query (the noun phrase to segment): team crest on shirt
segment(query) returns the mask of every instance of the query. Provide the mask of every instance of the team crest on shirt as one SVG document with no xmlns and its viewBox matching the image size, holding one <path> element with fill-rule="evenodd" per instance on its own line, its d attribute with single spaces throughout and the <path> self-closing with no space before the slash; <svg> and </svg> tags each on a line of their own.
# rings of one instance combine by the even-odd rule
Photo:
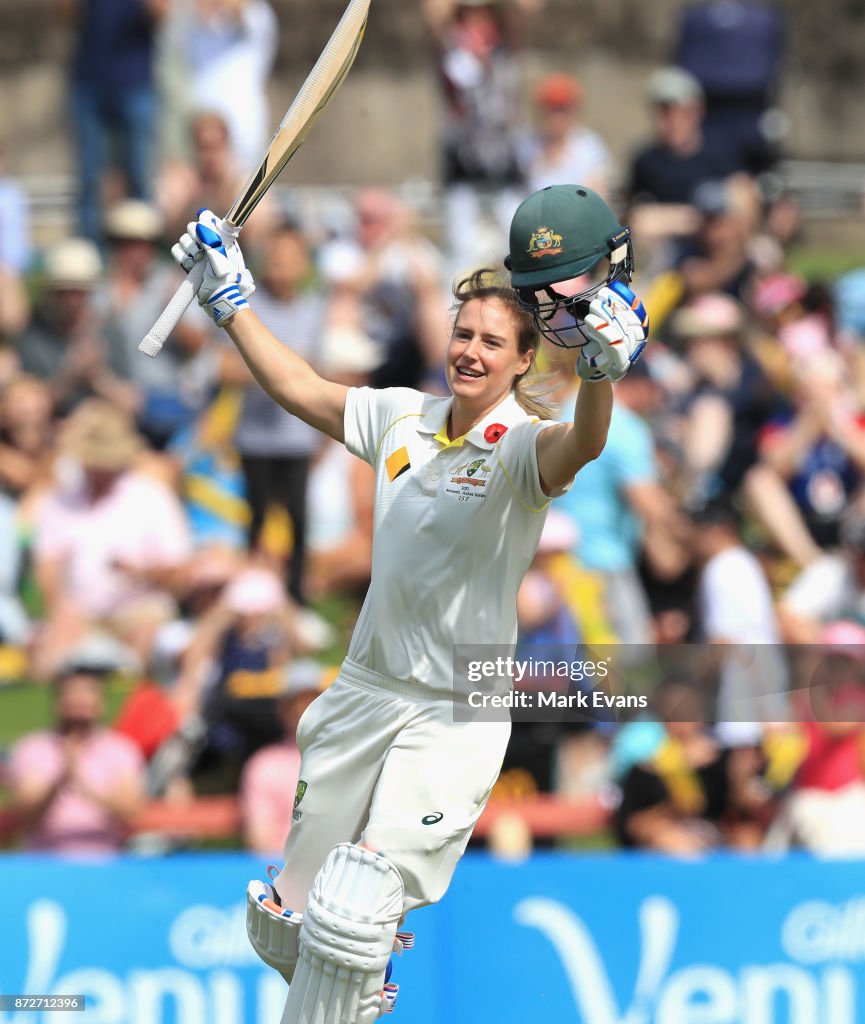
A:
<svg viewBox="0 0 865 1024">
<path fill-rule="evenodd" d="M 302 813 L 298 808 L 307 790 L 308 786 L 307 782 L 303 780 L 300 780 L 297 785 L 294 801 L 292 817 L 294 821 L 298 821 L 302 818 Z"/>
<path fill-rule="evenodd" d="M 462 500 L 466 500 L 470 497 L 484 497 L 483 491 L 487 484 L 491 469 L 484 458 L 480 458 L 458 467 L 451 476 L 449 484 L 446 488 L 446 492 L 457 496 Z"/>
<path fill-rule="evenodd" d="M 528 252 L 534 258 L 559 254 L 563 251 L 563 237 L 555 233 L 548 226 L 541 226 L 531 237 Z"/>
</svg>

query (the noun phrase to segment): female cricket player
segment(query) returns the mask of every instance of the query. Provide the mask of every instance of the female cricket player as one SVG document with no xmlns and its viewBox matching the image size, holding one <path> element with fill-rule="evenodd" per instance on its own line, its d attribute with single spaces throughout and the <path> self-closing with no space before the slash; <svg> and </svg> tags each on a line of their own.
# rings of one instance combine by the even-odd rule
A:
<svg viewBox="0 0 865 1024">
<path fill-rule="evenodd" d="M 511 723 L 475 721 L 455 713 L 454 644 L 512 645 L 516 640 L 516 592 L 538 544 L 550 498 L 565 491 L 580 468 L 603 451 L 611 415 L 613 380 L 620 379 L 640 353 L 647 335 L 646 313 L 627 287 L 633 263 L 628 235 L 600 197 L 576 185 L 535 192 L 519 209 L 512 224 L 510 266 L 514 289 L 496 286 L 478 273 L 455 287 L 456 311 L 445 366 L 450 397 L 434 397 L 409 389 L 350 388 L 325 380 L 265 328 L 247 303 L 255 287 L 235 237 L 211 211 L 203 210 L 171 253 L 187 271 L 200 258 L 208 262 L 198 301 L 227 332 L 263 388 L 282 406 L 338 441 L 375 468 L 376 483 L 372 581 L 337 681 L 302 716 L 296 736 L 303 759 L 283 868 L 270 884 L 253 881 L 248 888 L 248 934 L 258 954 L 291 982 L 282 1024 L 367 1024 L 392 1008 L 397 987 L 389 982 L 389 956 L 409 940 L 396 929 L 408 911 L 440 900 L 498 776 Z M 583 380 L 572 423 L 551 423 L 525 386 L 540 344 L 540 330 L 555 343 L 581 347 L 576 369 Z M 582 291 L 560 284 L 594 271 L 601 275 Z"/>
</svg>

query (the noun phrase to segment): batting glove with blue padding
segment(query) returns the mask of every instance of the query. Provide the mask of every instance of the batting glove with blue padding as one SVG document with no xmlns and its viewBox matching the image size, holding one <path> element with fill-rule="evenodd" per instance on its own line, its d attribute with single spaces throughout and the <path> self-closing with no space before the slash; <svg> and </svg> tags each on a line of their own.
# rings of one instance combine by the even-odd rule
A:
<svg viewBox="0 0 865 1024">
<path fill-rule="evenodd" d="M 607 378 L 614 382 L 621 380 L 640 356 L 645 346 L 649 330 L 649 319 L 644 307 L 629 288 L 621 282 L 617 281 L 600 290 L 592 302 L 582 331 L 588 340 L 581 348 L 576 368 L 579 376 L 585 381 L 597 381 Z"/>
<path fill-rule="evenodd" d="M 207 264 L 203 280 L 197 295 L 199 303 L 219 326 L 225 326 L 237 312 L 248 307 L 247 297 L 256 289 L 253 278 L 246 266 L 237 238 L 237 231 L 208 209 L 201 209 L 197 221 L 188 224 L 187 231 L 173 247 L 171 253 L 176 262 L 189 272 L 196 261 L 206 258 Z"/>
</svg>

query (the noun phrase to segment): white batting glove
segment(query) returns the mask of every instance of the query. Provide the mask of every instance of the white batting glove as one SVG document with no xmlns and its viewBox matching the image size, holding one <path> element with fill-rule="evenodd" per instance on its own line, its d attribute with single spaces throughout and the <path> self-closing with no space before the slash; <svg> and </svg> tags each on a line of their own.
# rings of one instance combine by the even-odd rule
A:
<svg viewBox="0 0 865 1024">
<path fill-rule="evenodd" d="M 608 287 L 602 288 L 592 302 L 582 331 L 589 339 L 581 348 L 576 369 L 579 376 L 584 380 L 592 382 L 607 378 L 615 382 L 621 380 L 637 360 L 645 347 L 649 328 L 649 319 L 644 307 L 629 288 L 620 282 L 615 282 Z"/>
<path fill-rule="evenodd" d="M 203 280 L 198 292 L 198 302 L 219 326 L 225 326 L 240 309 L 248 308 L 247 298 L 255 289 L 254 279 L 246 267 L 241 249 L 237 241 L 237 231 L 208 209 L 201 209 L 197 221 L 188 223 L 187 231 L 172 248 L 171 253 L 176 262 L 189 273 L 195 263 L 206 258 L 207 264 Z"/>
</svg>

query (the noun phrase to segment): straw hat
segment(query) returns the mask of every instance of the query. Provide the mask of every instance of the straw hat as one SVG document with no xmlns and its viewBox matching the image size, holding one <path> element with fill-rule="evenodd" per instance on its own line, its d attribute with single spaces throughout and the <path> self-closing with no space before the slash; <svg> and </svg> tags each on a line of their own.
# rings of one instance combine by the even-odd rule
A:
<svg viewBox="0 0 865 1024">
<path fill-rule="evenodd" d="M 45 279 L 48 286 L 57 289 L 92 289 L 98 282 L 102 272 L 102 262 L 96 245 L 88 239 L 80 238 L 68 238 L 51 247 L 45 258 Z"/>
<path fill-rule="evenodd" d="M 109 209 L 105 219 L 105 233 L 108 238 L 115 239 L 157 242 L 162 236 L 163 222 L 159 211 L 153 206 L 141 200 L 127 199 L 117 203 Z"/>
<path fill-rule="evenodd" d="M 64 432 L 64 444 L 66 449 L 85 469 L 104 472 L 122 472 L 131 466 L 143 447 L 143 443 L 130 417 L 120 409 L 101 399 L 89 399 L 81 404 L 71 415 L 67 421 Z"/>
</svg>

